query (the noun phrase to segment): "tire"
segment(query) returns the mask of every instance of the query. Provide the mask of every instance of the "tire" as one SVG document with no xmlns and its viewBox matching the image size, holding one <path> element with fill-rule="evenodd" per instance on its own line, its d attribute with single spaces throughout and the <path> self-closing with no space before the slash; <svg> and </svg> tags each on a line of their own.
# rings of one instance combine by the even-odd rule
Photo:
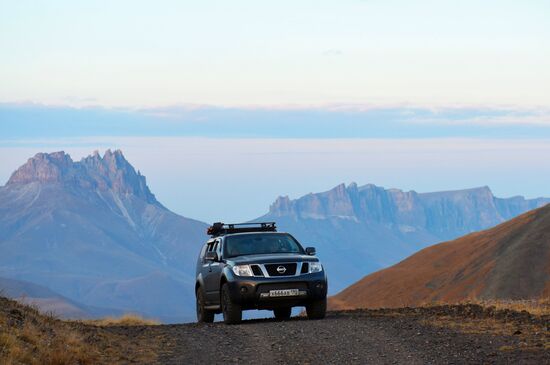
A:
<svg viewBox="0 0 550 365">
<path fill-rule="evenodd" d="M 232 302 L 229 291 L 229 287 L 227 283 L 222 286 L 221 295 L 221 304 L 224 321 L 227 324 L 237 324 L 241 322 L 242 318 L 242 311 L 241 306 L 233 302 Z"/>
<path fill-rule="evenodd" d="M 308 319 L 322 319 L 325 317 L 327 304 L 327 299 L 325 298 L 321 300 L 314 300 L 310 302 L 310 303 L 306 305 L 306 310 Z"/>
<path fill-rule="evenodd" d="M 284 308 L 277 308 L 273 310 L 275 318 L 278 320 L 286 320 L 290 319 L 291 315 L 292 308 L 291 307 L 288 307 Z"/>
<path fill-rule="evenodd" d="M 211 323 L 214 321 L 214 317 L 215 313 L 212 311 L 206 309 L 205 306 L 204 295 L 201 289 L 199 287 L 196 292 L 196 306 L 197 322 L 202 323 Z"/>
</svg>

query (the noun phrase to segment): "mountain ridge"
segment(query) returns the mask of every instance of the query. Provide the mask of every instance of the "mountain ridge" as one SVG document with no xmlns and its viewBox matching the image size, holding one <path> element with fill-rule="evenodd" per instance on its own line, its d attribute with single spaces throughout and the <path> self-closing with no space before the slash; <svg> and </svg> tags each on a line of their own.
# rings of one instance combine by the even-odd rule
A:
<svg viewBox="0 0 550 365">
<path fill-rule="evenodd" d="M 498 218 L 505 220 L 510 218 L 511 213 L 499 202 L 514 202 L 516 206 L 523 206 L 528 209 L 537 207 L 550 202 L 550 198 L 540 197 L 529 199 L 519 195 L 508 198 L 498 198 L 494 196 L 490 188 L 486 186 L 456 190 L 419 193 L 413 190 L 407 191 L 395 188 L 386 188 L 372 184 L 360 186 L 353 182 L 347 186 L 342 183 L 329 190 L 318 193 L 310 193 L 296 199 L 291 199 L 287 196 L 280 196 L 271 204 L 267 215 L 276 216 L 291 216 L 299 218 L 326 219 L 332 217 L 339 217 L 363 221 L 366 217 L 381 220 L 388 217 L 374 215 L 368 216 L 364 210 L 381 207 L 376 205 L 366 205 L 367 198 L 375 198 L 378 204 L 393 202 L 395 206 L 389 211 L 395 213 L 408 209 L 413 210 L 417 200 L 421 200 L 422 208 L 427 209 L 437 200 L 444 198 L 450 201 L 469 197 L 493 200 L 495 210 L 499 213 Z M 387 196 L 380 196 L 381 192 Z"/>
<path fill-rule="evenodd" d="M 124 157 L 121 150 L 112 151 L 108 148 L 102 158 L 97 150 L 91 155 L 83 158 L 79 161 L 73 161 L 71 157 L 63 151 L 48 153 L 38 153 L 15 171 L 10 177 L 6 186 L 36 182 L 41 183 L 54 183 L 70 185 L 78 185 L 84 188 L 91 188 L 103 191 L 111 190 L 117 193 L 130 194 L 143 198 L 149 203 L 161 205 L 146 185 L 146 178 L 133 168 Z"/>
<path fill-rule="evenodd" d="M 290 232 L 307 245 L 317 245 L 319 255 L 324 262 L 331 279 L 332 292 L 338 291 L 353 283 L 350 278 L 358 280 L 366 274 L 394 264 L 417 251 L 430 245 L 456 238 L 469 233 L 492 227 L 527 211 L 550 203 L 550 198 L 526 199 L 520 196 L 509 198 L 496 198 L 488 186 L 466 189 L 427 193 L 420 193 L 392 188 L 388 189 L 371 184 L 360 186 L 353 182 L 347 186 L 342 184 L 322 193 L 310 193 L 292 200 L 287 196 L 277 198 L 267 214 L 254 221 L 276 220 L 280 228 Z"/>
<path fill-rule="evenodd" d="M 37 154 L 13 173 L 6 185 L 0 188 L 0 250 L 5 254 L 0 257 L 0 276 L 27 281 L 45 286 L 68 298 L 92 306 L 107 307 L 125 311 L 136 311 L 167 321 L 190 319 L 192 311 L 184 306 L 191 307 L 194 299 L 193 287 L 194 281 L 193 273 L 196 256 L 204 240 L 207 224 L 174 214 L 158 202 L 147 186 L 145 177 L 126 160 L 120 150 L 107 150 L 102 158 L 97 152 L 76 162 L 62 151 L 49 154 Z"/>
</svg>

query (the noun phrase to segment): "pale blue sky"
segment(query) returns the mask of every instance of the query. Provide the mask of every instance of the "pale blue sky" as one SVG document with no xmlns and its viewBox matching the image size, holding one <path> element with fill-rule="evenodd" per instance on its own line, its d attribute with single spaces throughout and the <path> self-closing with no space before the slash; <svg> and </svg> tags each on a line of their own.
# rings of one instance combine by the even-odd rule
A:
<svg viewBox="0 0 550 365">
<path fill-rule="evenodd" d="M 159 200 L 178 213 L 198 219 L 238 221 L 259 217 L 279 194 L 294 197 L 327 189 L 342 182 L 372 183 L 390 187 L 430 191 L 489 185 L 497 195 L 550 196 L 550 9 L 550 1 L 462 0 L 413 0 L 141 1 L 16 1 L 0 0 L 0 185 L 34 153 L 67 150 L 77 160 L 96 149 L 121 148 L 133 165 L 144 173 Z M 221 162 L 223 166 L 214 177 L 210 166 Z"/>
<path fill-rule="evenodd" d="M 14 1 L 0 0 L 0 102 L 29 101 L 50 104 L 121 106 L 161 106 L 177 104 L 244 105 L 266 105 L 348 103 L 364 104 L 479 105 L 550 106 L 548 87 L 550 79 L 550 1 L 463 0 L 459 1 L 361 0 L 195 1 Z"/>
</svg>

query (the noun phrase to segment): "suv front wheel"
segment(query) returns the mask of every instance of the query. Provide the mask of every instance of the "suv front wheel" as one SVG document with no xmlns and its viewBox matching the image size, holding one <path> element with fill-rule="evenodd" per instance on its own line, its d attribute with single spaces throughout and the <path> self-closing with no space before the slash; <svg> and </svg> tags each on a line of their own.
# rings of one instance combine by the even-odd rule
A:
<svg viewBox="0 0 550 365">
<path fill-rule="evenodd" d="M 314 300 L 309 303 L 306 305 L 306 309 L 307 317 L 310 319 L 321 319 L 325 317 L 327 304 L 327 298 L 319 300 Z"/>
<path fill-rule="evenodd" d="M 233 302 L 232 302 L 229 291 L 229 287 L 227 283 L 222 285 L 221 296 L 221 304 L 224 321 L 227 324 L 236 324 L 241 322 L 242 318 L 242 311 L 241 306 Z"/>
</svg>

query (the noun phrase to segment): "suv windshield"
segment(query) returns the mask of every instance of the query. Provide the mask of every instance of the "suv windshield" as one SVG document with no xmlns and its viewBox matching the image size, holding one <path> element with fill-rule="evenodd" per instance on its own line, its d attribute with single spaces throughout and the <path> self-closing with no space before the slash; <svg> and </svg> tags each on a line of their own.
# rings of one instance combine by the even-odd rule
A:
<svg viewBox="0 0 550 365">
<path fill-rule="evenodd" d="M 294 238 L 287 234 L 279 233 L 263 233 L 259 234 L 247 234 L 231 236 L 226 237 L 224 248 L 224 257 L 232 257 L 244 255 L 265 254 L 290 253 L 303 253 L 303 249 Z"/>
</svg>

